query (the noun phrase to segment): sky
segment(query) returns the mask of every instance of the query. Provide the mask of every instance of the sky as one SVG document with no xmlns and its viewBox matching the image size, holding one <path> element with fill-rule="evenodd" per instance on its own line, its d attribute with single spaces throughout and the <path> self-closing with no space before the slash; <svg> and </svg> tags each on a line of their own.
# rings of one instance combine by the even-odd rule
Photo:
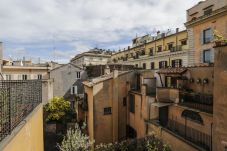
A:
<svg viewBox="0 0 227 151">
<path fill-rule="evenodd" d="M 56 61 L 62 63 L 67 63 L 71 58 L 80 53 L 96 47 L 104 49 L 118 50 L 131 45 L 131 40 L 137 36 L 141 36 L 146 34 L 150 34 L 154 35 L 157 31 L 166 31 L 169 29 L 174 30 L 178 27 L 183 30 L 186 19 L 186 10 L 198 3 L 200 0 L 0 0 L 0 41 L 3 42 L 4 50 L 4 58 L 21 59 L 24 57 L 27 59 L 31 59 L 35 62 L 39 60 L 44 61 Z"/>
</svg>

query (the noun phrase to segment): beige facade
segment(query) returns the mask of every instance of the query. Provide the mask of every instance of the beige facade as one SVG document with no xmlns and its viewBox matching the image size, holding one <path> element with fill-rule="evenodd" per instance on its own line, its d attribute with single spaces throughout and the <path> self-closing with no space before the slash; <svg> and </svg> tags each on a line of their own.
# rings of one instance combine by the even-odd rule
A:
<svg viewBox="0 0 227 151">
<path fill-rule="evenodd" d="M 118 62 L 118 63 L 135 65 L 137 67 L 145 69 L 157 69 L 162 68 L 161 66 L 169 67 L 176 66 L 188 66 L 189 62 L 188 57 L 189 53 L 188 52 L 188 48 L 187 31 L 179 31 L 179 29 L 176 29 L 176 33 L 170 34 L 172 33 L 159 34 L 154 38 L 153 39 L 135 47 L 129 48 L 122 51 L 116 53 L 111 56 L 111 60 L 114 62 Z M 159 62 L 163 62 L 163 65 L 159 65 L 162 64 Z M 178 63 L 172 63 L 176 61 Z"/>
<path fill-rule="evenodd" d="M 0 150 L 5 151 L 44 151 L 43 129 L 43 109 L 42 105 L 40 105 L 36 107 L 33 112 L 30 113 L 24 121 L 16 128 L 14 130 L 11 135 L 10 135 L 3 140 L 0 145 Z"/>
<path fill-rule="evenodd" d="M 195 65 L 203 63 L 214 63 L 214 51 L 213 47 L 214 45 L 213 43 L 214 37 L 213 35 L 215 31 L 217 32 L 224 37 L 227 37 L 227 1 L 225 0 L 208 0 L 201 2 L 196 5 L 193 7 L 187 10 L 187 21 L 185 24 L 187 28 L 188 32 L 189 47 L 190 51 L 189 52 L 189 60 L 190 64 L 188 65 Z"/>
<path fill-rule="evenodd" d="M 72 57 L 71 62 L 80 67 L 82 67 L 90 65 L 104 65 L 108 63 L 111 56 L 111 52 L 109 51 L 104 50 L 100 49 L 95 49 L 97 48 L 93 49 L 92 49 L 88 51 L 77 55 L 73 58 Z"/>
</svg>

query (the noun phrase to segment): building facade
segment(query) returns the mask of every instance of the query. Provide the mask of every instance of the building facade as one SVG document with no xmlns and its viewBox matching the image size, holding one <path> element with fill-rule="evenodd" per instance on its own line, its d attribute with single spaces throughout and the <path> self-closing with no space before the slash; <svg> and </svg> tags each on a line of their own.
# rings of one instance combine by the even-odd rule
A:
<svg viewBox="0 0 227 151">
<path fill-rule="evenodd" d="M 144 42 L 134 46 L 130 48 L 130 47 L 114 54 L 111 57 L 112 62 L 115 62 L 125 64 L 130 64 L 140 68 L 147 69 L 158 69 L 168 67 L 175 67 L 188 66 L 189 62 L 189 58 L 188 57 L 189 53 L 187 36 L 187 30 L 181 31 L 180 32 L 177 28 L 175 33 L 168 32 L 166 33 L 157 33 L 157 36 L 153 37 L 148 40 Z"/>
<path fill-rule="evenodd" d="M 107 64 L 107 61 L 108 63 L 111 56 L 111 51 L 104 50 L 102 49 L 95 48 L 93 49 L 92 49 L 88 51 L 77 55 L 73 58 L 72 57 L 71 62 L 77 65 L 78 66 L 82 67 L 90 65 L 103 65 Z"/>
<path fill-rule="evenodd" d="M 74 110 L 75 108 L 75 104 L 77 97 L 80 98 L 82 98 L 84 93 L 84 90 L 82 82 L 85 80 L 87 80 L 87 76 L 86 71 L 85 71 L 80 67 L 72 63 L 68 63 L 68 64 L 63 65 L 52 70 L 50 70 L 50 78 L 53 82 L 53 96 L 56 96 L 63 97 L 67 100 L 71 102 L 71 106 Z"/>
<path fill-rule="evenodd" d="M 214 33 L 216 32 L 226 38 L 227 34 L 227 1 L 225 0 L 205 0 L 207 1 L 202 1 L 198 3 L 198 4 L 187 10 L 187 21 L 185 24 L 186 27 L 188 32 L 189 52 L 189 65 L 197 65 L 203 63 L 214 63 L 214 51 L 213 47 Z"/>
</svg>

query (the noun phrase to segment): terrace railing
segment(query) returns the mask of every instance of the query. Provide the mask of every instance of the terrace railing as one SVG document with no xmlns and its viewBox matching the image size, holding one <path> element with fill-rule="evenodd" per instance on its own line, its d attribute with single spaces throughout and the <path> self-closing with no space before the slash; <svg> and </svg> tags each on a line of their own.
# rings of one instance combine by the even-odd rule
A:
<svg viewBox="0 0 227 151">
<path fill-rule="evenodd" d="M 208 151 L 210 151 L 212 147 L 212 140 L 211 135 L 206 134 L 196 129 L 189 127 L 186 125 L 180 123 L 176 121 L 172 120 L 169 119 L 167 129 L 168 129 L 174 133 L 180 136 L 186 140 L 190 142 L 191 142 L 199 147 L 200 147 Z"/>
<path fill-rule="evenodd" d="M 42 101 L 42 81 L 40 80 L 8 80 L 4 80 L 0 81 L 0 141 L 2 141 L 6 136 L 11 134 L 11 133 L 14 129 L 16 127 L 27 117 L 27 115 L 31 113 L 35 107 L 37 107 Z"/>
<path fill-rule="evenodd" d="M 180 92 L 180 100 L 181 100 L 179 104 L 183 106 L 185 106 L 196 109 L 200 110 L 204 112 L 211 113 L 213 113 L 213 95 L 209 94 L 196 93 L 190 92 Z"/>
</svg>

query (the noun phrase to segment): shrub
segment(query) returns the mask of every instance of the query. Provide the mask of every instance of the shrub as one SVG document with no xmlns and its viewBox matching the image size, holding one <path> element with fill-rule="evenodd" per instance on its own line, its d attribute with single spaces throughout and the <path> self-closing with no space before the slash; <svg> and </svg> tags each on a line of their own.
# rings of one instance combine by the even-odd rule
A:
<svg viewBox="0 0 227 151">
<path fill-rule="evenodd" d="M 75 126 L 75 129 L 69 129 L 67 132 L 67 133 L 62 142 L 61 145 L 57 145 L 60 150 L 61 151 L 86 151 L 90 150 L 92 145 L 93 145 L 94 142 L 90 141 L 89 142 L 89 137 L 81 131 L 81 130 L 78 125 L 77 123 Z"/>
<path fill-rule="evenodd" d="M 70 111 L 70 102 L 65 100 L 63 99 L 65 98 L 59 97 L 55 97 L 51 99 L 49 103 L 44 106 L 44 110 L 48 113 L 46 121 L 58 121 L 62 119 L 66 114 L 66 113 Z"/>
</svg>

